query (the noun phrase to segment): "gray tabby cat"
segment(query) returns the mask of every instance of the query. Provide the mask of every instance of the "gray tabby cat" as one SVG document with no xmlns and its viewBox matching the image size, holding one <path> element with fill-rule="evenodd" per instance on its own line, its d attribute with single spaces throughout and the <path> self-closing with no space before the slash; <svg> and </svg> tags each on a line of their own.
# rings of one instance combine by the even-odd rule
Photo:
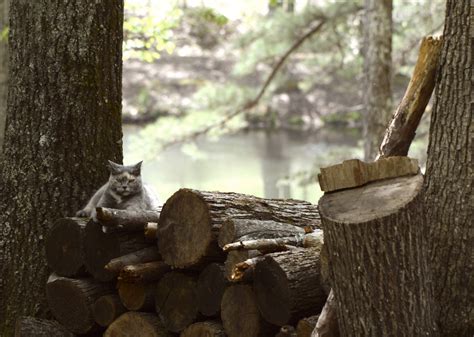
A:
<svg viewBox="0 0 474 337">
<path fill-rule="evenodd" d="M 152 188 L 142 183 L 141 174 L 141 162 L 131 166 L 124 166 L 113 162 L 109 160 L 108 163 L 110 174 L 108 182 L 101 187 L 92 197 L 84 208 L 75 214 L 79 217 L 90 217 L 96 220 L 96 207 L 103 207 L 119 209 L 136 210 L 153 210 L 160 206 L 158 198 Z"/>
</svg>

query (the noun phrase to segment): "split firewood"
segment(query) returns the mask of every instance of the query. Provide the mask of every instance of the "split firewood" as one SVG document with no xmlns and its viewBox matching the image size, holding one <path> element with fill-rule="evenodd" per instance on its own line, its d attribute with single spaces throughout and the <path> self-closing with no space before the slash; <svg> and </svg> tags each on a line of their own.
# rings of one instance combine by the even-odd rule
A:
<svg viewBox="0 0 474 337">
<path fill-rule="evenodd" d="M 93 308 L 93 316 L 96 323 L 103 327 L 107 327 L 114 321 L 122 314 L 127 311 L 127 310 L 122 303 L 118 295 L 114 294 L 110 294 L 99 297 L 96 301 Z"/>
<path fill-rule="evenodd" d="M 114 275 L 117 276 L 124 267 L 130 265 L 148 262 L 156 261 L 162 259 L 156 246 L 151 246 L 113 259 L 105 265 L 105 269 Z"/>
<path fill-rule="evenodd" d="M 224 263 L 225 269 L 225 275 L 226 279 L 230 281 L 234 281 L 232 276 L 234 273 L 234 269 L 236 265 L 249 259 L 257 257 L 263 255 L 259 251 L 255 250 L 234 250 L 228 252 L 227 257 Z M 253 269 L 248 269 L 243 271 L 243 275 L 241 275 L 238 281 L 249 282 L 253 279 Z"/>
<path fill-rule="evenodd" d="M 144 263 L 130 265 L 123 267 L 119 275 L 119 280 L 121 280 L 130 283 L 148 283 L 160 280 L 169 270 L 170 272 L 170 267 L 162 261 L 153 261 Z"/>
<path fill-rule="evenodd" d="M 253 271 L 255 267 L 259 261 L 263 261 L 264 257 L 265 256 L 256 256 L 256 257 L 248 259 L 242 262 L 236 264 L 233 269 L 231 276 L 231 281 L 236 282 L 242 281 L 246 273 L 247 273 L 251 270 Z"/>
<path fill-rule="evenodd" d="M 158 222 L 160 216 L 161 206 L 159 210 L 150 211 L 152 210 L 142 210 L 138 211 L 130 210 L 124 210 L 114 209 L 102 207 L 97 207 L 96 210 L 97 214 L 97 218 L 102 225 L 108 227 L 119 227 L 125 230 L 129 230 L 133 231 L 138 230 L 144 230 L 144 229 L 148 222 Z"/>
</svg>

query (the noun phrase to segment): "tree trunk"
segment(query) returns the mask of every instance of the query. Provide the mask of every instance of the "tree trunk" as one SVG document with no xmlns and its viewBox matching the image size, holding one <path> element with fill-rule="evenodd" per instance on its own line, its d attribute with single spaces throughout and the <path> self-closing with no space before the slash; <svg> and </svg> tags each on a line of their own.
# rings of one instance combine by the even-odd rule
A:
<svg viewBox="0 0 474 337">
<path fill-rule="evenodd" d="M 122 314 L 128 310 L 125 307 L 122 303 L 119 296 L 115 294 L 111 294 L 102 296 L 96 300 L 93 309 L 93 316 L 96 323 L 103 327 L 107 327 L 116 319 Z"/>
<path fill-rule="evenodd" d="M 91 279 L 74 279 L 59 277 L 53 274 L 49 279 L 46 286 L 46 291 L 49 307 L 57 320 L 69 330 L 77 334 L 85 334 L 96 330 L 99 328 L 93 317 L 93 307 L 96 301 L 103 295 L 112 294 L 114 291 L 112 284 L 99 283 Z"/>
<path fill-rule="evenodd" d="M 363 89 L 365 110 L 364 121 L 364 157 L 365 161 L 373 160 L 376 156 L 387 125 L 393 112 L 391 84 L 392 52 L 392 0 L 365 0 L 364 43 L 364 64 L 365 84 Z"/>
<path fill-rule="evenodd" d="M 366 186 L 324 194 L 319 203 L 329 256 L 336 257 L 330 261 L 330 271 L 331 283 L 337 302 L 337 314 L 341 336 L 436 336 L 431 298 L 430 279 L 427 262 L 427 243 L 421 226 L 415 225 L 410 221 L 410 216 L 424 210 L 418 206 L 418 198 L 424 180 L 421 175 L 372 182 Z"/>
<path fill-rule="evenodd" d="M 198 318 L 197 293 L 197 276 L 186 274 L 179 272 L 170 272 L 163 277 L 158 284 L 155 299 L 156 310 L 161 320 L 167 329 L 173 332 L 178 333 L 184 329 Z"/>
<path fill-rule="evenodd" d="M 104 337 L 128 337 L 132 336 L 149 337 L 171 337 L 171 334 L 166 329 L 155 314 L 138 312 L 128 312 L 122 315 L 109 326 L 104 335 Z"/>
<path fill-rule="evenodd" d="M 16 322 L 15 337 L 74 337 L 75 335 L 62 326 L 57 322 L 51 320 L 39 319 L 32 317 L 20 317 Z"/>
<path fill-rule="evenodd" d="M 212 263 L 203 270 L 199 276 L 197 284 L 197 301 L 199 312 L 206 316 L 215 316 L 219 314 L 222 297 L 225 290 L 229 283 L 225 276 L 225 269 L 224 264 Z"/>
<path fill-rule="evenodd" d="M 264 260 L 257 263 L 254 274 L 254 287 L 259 309 L 264 319 L 273 324 L 281 326 L 287 324 L 296 324 L 299 319 L 319 313 L 324 305 L 326 299 L 326 295 L 321 284 L 321 276 L 319 268 L 319 249 L 308 248 L 310 249 L 297 249 L 290 251 L 265 255 Z"/>
<path fill-rule="evenodd" d="M 239 284 L 228 287 L 224 293 L 221 306 L 221 317 L 226 334 L 230 337 L 265 337 L 274 335 L 278 330 L 278 328 L 264 321 L 258 309 L 256 297 L 250 285 Z"/>
<path fill-rule="evenodd" d="M 424 202 L 427 212 L 418 216 L 414 221 L 421 221 L 429 231 L 431 264 L 434 274 L 434 296 L 437 301 L 438 319 L 442 335 L 465 337 L 474 336 L 474 278 L 472 252 L 472 243 L 474 242 L 473 213 L 474 198 L 473 189 L 473 88 L 472 80 L 474 23 L 474 9 L 471 1 L 463 1 L 447 0 L 446 17 L 440 61 L 441 68 L 438 75 L 434 106 L 432 116 L 424 192 Z"/>
<path fill-rule="evenodd" d="M 222 225 L 228 218 L 241 219 L 249 219 L 272 220 L 278 222 L 301 226 L 312 225 L 318 226 L 320 222 L 316 206 L 304 201 L 271 199 L 264 199 L 238 193 L 208 192 L 186 189 L 181 189 L 168 199 L 162 209 L 158 229 L 158 245 L 164 261 L 174 267 L 187 267 L 203 263 L 207 261 L 223 260 L 222 252 L 217 245 L 217 236 Z"/>
<path fill-rule="evenodd" d="M 83 218 L 63 218 L 56 221 L 46 238 L 45 246 L 48 265 L 57 275 L 62 276 L 71 277 L 85 274 L 84 257 L 84 234 L 86 222 Z"/>
<path fill-rule="evenodd" d="M 0 0 L 0 164 L 3 157 L 3 147 L 5 130 L 6 114 L 7 102 L 8 80 L 8 35 L 6 34 L 8 27 L 8 22 L 9 0 Z"/>
<path fill-rule="evenodd" d="M 195 323 L 186 328 L 180 335 L 180 337 L 225 337 L 227 336 L 221 323 L 216 321 L 205 321 L 201 322 Z"/>
<path fill-rule="evenodd" d="M 0 326 L 0 336 L 13 335 L 15 316 L 41 314 L 46 312 L 44 286 L 48 273 L 44 250 L 44 239 L 47 235 L 50 221 L 73 214 L 80 209 L 93 192 L 107 179 L 108 173 L 105 165 L 108 159 L 118 162 L 122 161 L 121 138 L 121 65 L 123 2 L 108 0 L 97 2 L 83 1 L 61 2 L 47 0 L 43 1 L 12 1 L 10 13 L 10 71 L 4 158 L 0 176 L 0 254 L 4 259 L 0 274 L 6 285 L 1 294 L 0 311 L 5 310 Z"/>
</svg>

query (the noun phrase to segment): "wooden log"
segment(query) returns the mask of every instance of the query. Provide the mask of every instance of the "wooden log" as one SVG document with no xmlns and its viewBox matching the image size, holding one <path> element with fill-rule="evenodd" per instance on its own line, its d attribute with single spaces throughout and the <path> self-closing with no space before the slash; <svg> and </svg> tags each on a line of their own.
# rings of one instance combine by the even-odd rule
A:
<svg viewBox="0 0 474 337">
<path fill-rule="evenodd" d="M 436 335 L 432 330 L 433 318 L 429 309 L 432 307 L 429 283 L 419 275 L 429 275 L 427 251 L 425 237 L 421 227 L 412 223 L 410 212 L 420 212 L 421 203 L 419 199 L 423 184 L 423 175 L 417 175 L 374 182 L 362 187 L 326 194 L 320 200 L 320 208 L 324 226 L 328 255 L 337 258 L 331 259 L 329 266 L 332 286 L 337 304 L 337 314 L 341 336 L 423 336 Z"/>
<path fill-rule="evenodd" d="M 133 233 L 124 231 L 116 231 L 109 233 L 103 233 L 101 225 L 90 220 L 86 226 L 84 243 L 85 261 L 84 261 L 87 271 L 96 279 L 104 282 L 113 280 L 117 275 L 105 269 L 105 265 L 115 258 L 149 247 L 149 243 L 146 243 L 142 232 L 137 232 Z"/>
<path fill-rule="evenodd" d="M 109 326 L 104 335 L 104 337 L 170 337 L 172 336 L 166 329 L 155 314 L 139 312 L 127 312 L 123 314 Z"/>
<path fill-rule="evenodd" d="M 198 318 L 197 291 L 197 276 L 192 274 L 187 274 L 180 272 L 170 272 L 161 279 L 157 286 L 155 297 L 156 310 L 165 327 L 172 332 L 178 333 L 184 329 Z"/>
<path fill-rule="evenodd" d="M 312 334 L 318 320 L 319 316 L 320 315 L 313 315 L 315 316 L 310 316 L 302 319 L 298 322 L 296 330 L 297 332 L 297 336 L 300 337 L 311 337 L 311 333 Z"/>
<path fill-rule="evenodd" d="M 85 275 L 84 258 L 84 232 L 87 221 L 82 218 L 64 218 L 56 221 L 46 237 L 45 247 L 47 263 L 52 270 L 59 275 L 68 277 Z"/>
<path fill-rule="evenodd" d="M 122 270 L 119 275 L 119 280 L 130 283 L 148 283 L 160 280 L 169 270 L 170 272 L 170 267 L 162 261 L 154 261 L 133 265 L 125 266 Z"/>
<path fill-rule="evenodd" d="M 255 267 L 259 262 L 264 260 L 264 256 L 259 255 L 255 257 L 251 258 L 239 263 L 235 264 L 230 277 L 232 282 L 248 281 L 253 280 Z"/>
<path fill-rule="evenodd" d="M 298 337 L 297 334 L 296 330 L 293 326 L 289 325 L 286 325 L 281 327 L 279 332 L 274 336 L 277 337 Z"/>
<path fill-rule="evenodd" d="M 334 297 L 334 293 L 331 289 L 326 302 L 317 321 L 316 325 L 311 337 L 340 337 L 336 309 L 336 305 Z"/>
<path fill-rule="evenodd" d="M 310 228 L 311 223 L 307 222 L 295 225 L 287 223 L 283 223 L 270 220 L 248 219 L 234 219 L 230 218 L 224 222 L 219 232 L 218 243 L 221 248 L 230 243 L 240 241 L 264 239 L 271 239 L 294 236 L 305 233 L 305 227 Z"/>
<path fill-rule="evenodd" d="M 192 266 L 204 262 L 224 261 L 224 257 L 217 244 L 217 237 L 220 229 L 227 218 L 254 219 L 262 219 L 295 225 L 319 225 L 319 216 L 316 206 L 304 201 L 271 199 L 264 199 L 236 193 L 212 192 L 206 192 L 188 189 L 181 189 L 168 199 L 162 209 L 158 229 L 158 245 L 164 261 L 171 266 L 182 268 Z"/>
<path fill-rule="evenodd" d="M 154 311 L 155 307 L 154 297 L 156 285 L 153 283 L 131 283 L 125 282 L 121 280 L 117 284 L 118 291 L 120 299 L 122 303 L 128 310 L 135 311 L 141 311 L 145 312 L 150 311 Z"/>
<path fill-rule="evenodd" d="M 429 101 L 436 82 L 436 75 L 438 67 L 438 61 L 441 49 L 442 41 L 442 37 L 435 37 L 429 36 L 423 38 L 421 44 L 417 62 L 409 84 L 404 96 L 395 113 L 386 131 L 380 147 L 377 159 L 393 156 L 406 156 L 417 129 L 419 123 Z"/>
<path fill-rule="evenodd" d="M 254 277 L 254 287 L 259 308 L 262 315 L 267 321 L 276 325 L 294 324 L 300 319 L 320 312 L 326 300 L 326 295 L 321 284 L 320 264 L 319 257 L 320 249 L 311 248 L 305 249 L 299 248 L 291 251 L 269 254 L 264 256 L 264 259 L 258 262 L 255 268 Z"/>
<path fill-rule="evenodd" d="M 141 211 L 113 209 L 102 207 L 97 207 L 96 210 L 97 214 L 97 218 L 102 225 L 108 227 L 119 227 L 124 230 L 128 230 L 132 231 L 141 230 L 143 231 L 148 222 L 158 222 L 160 214 L 161 206 L 159 210 L 139 210 Z"/>
<path fill-rule="evenodd" d="M 197 284 L 197 303 L 199 312 L 206 316 L 215 316 L 219 314 L 222 297 L 225 289 L 229 283 L 225 276 L 225 268 L 223 264 L 213 263 L 209 265 L 200 273 Z"/>
<path fill-rule="evenodd" d="M 127 310 L 122 303 L 118 295 L 114 294 L 110 294 L 99 297 L 96 301 L 93 308 L 93 316 L 96 323 L 103 327 L 107 327 L 116 319 Z"/>
<path fill-rule="evenodd" d="M 55 321 L 43 319 L 34 318 L 34 317 L 25 316 L 17 319 L 15 329 L 15 337 L 74 337 L 75 335 L 69 331 L 64 327 Z"/>
<path fill-rule="evenodd" d="M 49 306 L 55 318 L 70 331 L 77 334 L 83 334 L 98 330 L 99 326 L 95 322 L 93 315 L 93 307 L 97 299 L 103 295 L 112 294 L 114 291 L 112 284 L 100 283 L 92 279 L 74 279 L 62 277 L 52 274 L 49 278 L 46 287 L 46 295 Z"/>
<path fill-rule="evenodd" d="M 278 331 L 278 327 L 272 325 L 264 321 L 258 309 L 254 291 L 250 285 L 238 284 L 227 287 L 222 298 L 221 309 L 221 317 L 226 334 L 230 337 L 265 337 L 274 335 Z"/>
<path fill-rule="evenodd" d="M 227 336 L 221 323 L 217 321 L 205 321 L 203 322 L 198 322 L 191 325 L 181 332 L 180 337 L 225 337 Z"/>
<path fill-rule="evenodd" d="M 123 268 L 130 265 L 161 260 L 161 257 L 158 250 L 156 246 L 151 246 L 142 249 L 113 259 L 105 265 L 105 269 L 110 272 L 115 276 L 117 276 Z"/>
<path fill-rule="evenodd" d="M 406 157 L 390 157 L 378 160 L 374 162 L 368 163 L 355 159 L 347 160 L 342 163 L 325 168 L 321 168 L 321 172 L 318 176 L 321 191 L 330 192 L 364 185 L 370 182 L 403 176 L 415 175 L 419 173 L 418 160 Z"/>
<path fill-rule="evenodd" d="M 145 238 L 151 242 L 155 242 L 157 239 L 157 237 L 158 223 L 154 222 L 148 222 L 145 227 L 144 233 L 145 237 Z"/>
<path fill-rule="evenodd" d="M 256 257 L 263 255 L 259 251 L 253 250 L 235 250 L 228 253 L 224 264 L 225 268 L 225 276 L 227 280 L 232 281 L 245 281 L 245 282 L 253 280 L 253 268 L 244 268 L 246 269 L 238 272 L 240 272 L 238 280 L 233 278 L 234 270 L 237 264 Z"/>
<path fill-rule="evenodd" d="M 226 252 L 234 250 L 258 250 L 263 254 L 275 252 L 288 250 L 288 246 L 303 247 L 307 248 L 312 247 L 317 247 L 321 248 L 323 244 L 323 230 L 316 229 L 314 232 L 306 234 L 299 234 L 289 237 L 284 237 L 273 239 L 262 239 L 242 241 L 227 244 L 222 248 Z"/>
</svg>

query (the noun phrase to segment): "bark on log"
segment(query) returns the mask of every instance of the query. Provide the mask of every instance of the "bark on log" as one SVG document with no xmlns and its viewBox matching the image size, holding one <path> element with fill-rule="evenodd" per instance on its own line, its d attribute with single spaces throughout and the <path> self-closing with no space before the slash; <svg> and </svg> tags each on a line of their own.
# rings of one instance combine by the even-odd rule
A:
<svg viewBox="0 0 474 337">
<path fill-rule="evenodd" d="M 99 327 L 95 322 L 93 315 L 93 307 L 97 299 L 104 295 L 110 294 L 114 292 L 113 285 L 97 282 L 92 279 L 73 279 L 62 277 L 52 274 L 49 278 L 46 287 L 46 294 L 49 306 L 55 318 L 70 331 L 79 334 L 84 334 L 98 329 Z"/>
<path fill-rule="evenodd" d="M 217 236 L 222 225 L 227 218 L 271 220 L 300 226 L 311 225 L 319 226 L 320 221 L 316 206 L 306 202 L 290 200 L 264 199 L 236 193 L 208 192 L 186 189 L 181 189 L 168 199 L 162 209 L 158 229 L 158 246 L 165 262 L 174 267 L 188 267 L 204 261 L 223 261 L 222 251 L 217 247 Z"/>
<path fill-rule="evenodd" d="M 119 281 L 117 285 L 119 296 L 122 303 L 128 310 L 135 311 L 144 311 L 142 312 L 154 311 L 155 307 L 154 297 L 156 285 L 152 283 L 145 284 L 141 283 L 130 283 L 122 281 Z"/>
<path fill-rule="evenodd" d="M 84 256 L 84 234 L 86 222 L 83 218 L 64 218 L 56 221 L 46 237 L 45 248 L 48 265 L 57 275 L 69 277 L 85 275 Z"/>
<path fill-rule="evenodd" d="M 287 324 L 297 323 L 298 319 L 319 313 L 323 306 L 326 300 L 326 295 L 322 286 L 321 281 L 319 253 L 320 249 L 308 248 L 310 249 L 296 249 L 290 251 L 265 255 L 263 260 L 257 263 L 254 274 L 254 287 L 259 308 L 262 315 L 268 322 L 281 326 Z"/>
<path fill-rule="evenodd" d="M 340 337 L 336 309 L 336 304 L 333 290 L 331 290 L 329 294 L 326 302 L 317 321 L 316 325 L 311 337 Z"/>
<path fill-rule="evenodd" d="M 21 317 L 17 319 L 15 329 L 15 337 L 74 337 L 75 335 L 69 331 L 64 327 L 57 322 L 52 320 L 40 319 L 27 316 L 29 317 Z"/>
<path fill-rule="evenodd" d="M 307 317 L 302 319 L 298 322 L 296 330 L 297 332 L 297 336 L 300 337 L 311 337 L 311 335 L 317 323 L 319 316 L 320 315 L 315 315 L 313 316 Z"/>
<path fill-rule="evenodd" d="M 170 267 L 162 261 L 152 261 L 154 262 L 141 263 L 143 264 L 130 265 L 123 268 L 119 276 L 119 280 L 130 283 L 148 283 L 160 280 L 169 270 L 170 272 Z"/>
<path fill-rule="evenodd" d="M 216 321 L 205 321 L 203 322 L 198 322 L 191 325 L 181 332 L 180 337 L 225 337 L 227 336 L 221 323 Z"/>
<path fill-rule="evenodd" d="M 304 225 L 305 226 L 309 224 L 307 223 L 300 226 L 287 223 L 282 223 L 270 220 L 248 219 L 235 219 L 229 219 L 224 222 L 219 232 L 218 241 L 220 247 L 223 247 L 228 244 L 233 242 L 260 239 L 271 239 L 292 236 L 305 233 Z M 318 217 L 318 212 L 314 214 Z"/>
<path fill-rule="evenodd" d="M 391 178 L 409 175 L 415 175 L 419 173 L 418 160 L 406 157 L 390 157 L 378 160 L 375 162 L 366 163 L 357 159 L 346 160 L 343 163 L 320 169 L 322 173 L 318 174 L 318 178 L 321 190 L 327 192 L 335 191 L 364 185 L 370 182 Z"/>
<path fill-rule="evenodd" d="M 200 273 L 197 284 L 197 303 L 199 312 L 206 316 L 215 316 L 219 314 L 222 297 L 225 290 L 229 283 L 225 276 L 225 268 L 223 264 L 213 263 L 209 265 Z"/>
<path fill-rule="evenodd" d="M 151 242 L 156 242 L 157 238 L 158 223 L 154 222 L 150 222 L 146 224 L 144 232 L 145 238 Z"/>
<path fill-rule="evenodd" d="M 115 276 L 117 276 L 123 268 L 130 265 L 162 260 L 158 250 L 156 246 L 151 246 L 142 249 L 113 259 L 105 265 L 105 269 L 110 272 Z"/>
<path fill-rule="evenodd" d="M 429 36 L 423 38 L 421 44 L 417 62 L 408 87 L 402 100 L 393 116 L 388 128 L 386 129 L 384 137 L 379 149 L 379 153 L 377 159 L 393 156 L 406 156 L 417 129 L 419 123 L 432 94 L 435 85 L 435 81 L 442 42 L 442 38 Z"/>
<path fill-rule="evenodd" d="M 172 336 L 166 329 L 155 314 L 138 312 L 127 312 L 122 315 L 109 326 L 104 335 L 104 337 L 152 337 L 170 337 Z"/>
<path fill-rule="evenodd" d="M 144 230 L 144 229 L 148 222 L 158 222 L 160 214 L 161 209 L 152 211 L 153 210 L 144 210 L 140 211 L 124 210 L 114 209 L 102 207 L 97 207 L 96 210 L 97 214 L 97 218 L 102 225 L 109 227 L 119 227 L 125 230 L 135 231 L 138 230 Z"/>
<path fill-rule="evenodd" d="M 226 334 L 230 337 L 265 337 L 274 335 L 278 331 L 278 327 L 272 325 L 264 321 L 258 309 L 254 292 L 250 285 L 237 284 L 227 288 L 224 293 L 221 305 L 221 317 Z"/>
<path fill-rule="evenodd" d="M 222 248 L 226 252 L 234 250 L 257 250 L 264 254 L 288 250 L 288 246 L 301 247 L 307 248 L 312 247 L 321 248 L 323 244 L 323 230 L 316 229 L 314 232 L 306 234 L 299 234 L 289 237 L 284 237 L 273 239 L 262 239 L 243 241 L 227 244 Z"/>
<path fill-rule="evenodd" d="M 170 272 L 161 279 L 157 286 L 155 297 L 156 310 L 161 320 L 166 328 L 171 331 L 177 333 L 181 331 L 196 320 L 199 316 L 198 314 L 197 295 L 197 276 L 189 274 L 185 274 L 180 272 Z"/>
<path fill-rule="evenodd" d="M 105 269 L 105 265 L 115 258 L 121 256 L 140 250 L 149 246 L 145 241 L 143 233 L 132 233 L 121 231 L 117 231 L 110 233 L 104 233 L 100 224 L 90 221 L 86 224 L 84 245 L 85 255 L 85 263 L 87 271 L 98 280 L 103 281 L 110 281 L 116 277 L 115 274 Z"/>
<path fill-rule="evenodd" d="M 329 256 L 338 256 L 330 262 L 331 282 L 336 300 L 340 332 L 342 336 L 427 336 L 436 335 L 433 330 L 432 304 L 430 294 L 428 264 L 425 237 L 421 227 L 411 223 L 409 213 L 411 208 L 419 207 L 417 199 L 423 183 L 423 176 L 418 175 L 375 182 L 366 186 L 324 195 L 320 200 L 320 209 L 323 221 Z"/>
<path fill-rule="evenodd" d="M 259 251 L 251 250 L 247 251 L 243 250 L 238 250 L 236 251 L 230 251 L 227 255 L 227 257 L 224 264 L 225 268 L 225 276 L 227 280 L 232 281 L 245 281 L 245 282 L 253 280 L 253 268 L 245 268 L 248 270 L 242 270 L 242 274 L 240 275 L 238 280 L 234 279 L 233 276 L 235 270 L 236 265 L 247 260 L 263 255 Z"/>
<path fill-rule="evenodd" d="M 116 319 L 127 310 L 122 303 L 118 295 L 114 294 L 106 295 L 99 297 L 94 305 L 93 310 L 93 316 L 96 323 L 103 327 L 107 327 Z"/>
</svg>

